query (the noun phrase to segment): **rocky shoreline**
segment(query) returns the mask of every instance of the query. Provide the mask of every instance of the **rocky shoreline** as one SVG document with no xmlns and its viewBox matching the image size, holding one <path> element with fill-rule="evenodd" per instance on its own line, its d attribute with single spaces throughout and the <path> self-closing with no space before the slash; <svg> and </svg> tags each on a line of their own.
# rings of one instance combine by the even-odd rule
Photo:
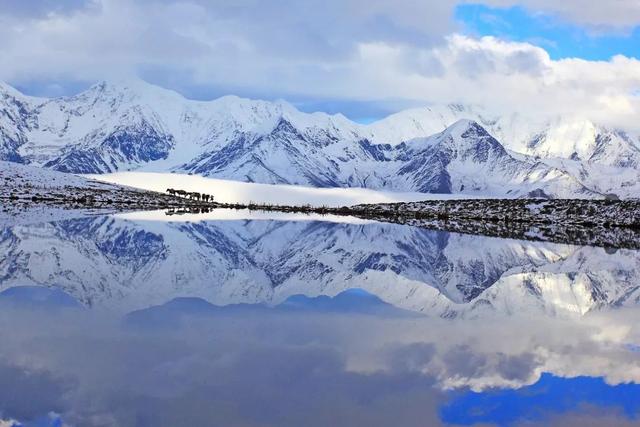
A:
<svg viewBox="0 0 640 427">
<path fill-rule="evenodd" d="M 640 249 L 640 200 L 608 200 L 562 199 L 547 200 L 533 199 L 475 199 L 469 200 L 431 201 L 368 205 L 359 205 L 348 208 L 350 214 L 358 217 L 467 234 L 479 234 L 497 237 L 615 248 Z"/>
<path fill-rule="evenodd" d="M 59 191 L 45 193 L 37 190 L 32 192 L 24 191 L 19 195 L 6 195 L 0 194 L 0 201 L 2 201 L 2 209 L 6 210 L 12 207 L 25 207 L 31 205 L 48 205 L 73 209 L 77 208 L 88 209 L 137 210 L 200 207 L 217 208 L 223 205 L 213 202 L 205 202 L 183 198 L 156 192 L 113 186 L 113 188 L 83 188 L 79 189 L 73 187 L 63 188 Z"/>
<path fill-rule="evenodd" d="M 446 200 L 368 205 L 356 205 L 349 209 L 369 215 L 391 217 L 412 217 L 416 219 L 449 219 L 545 225 L 597 227 L 621 227 L 640 228 L 640 200 L 562 199 L 463 199 L 459 200 Z"/>
<path fill-rule="evenodd" d="M 306 213 L 340 215 L 467 234 L 475 234 L 505 238 L 613 248 L 640 249 L 640 200 L 616 201 L 612 200 L 560 199 L 551 200 L 533 199 L 474 199 L 466 200 L 432 201 L 382 204 L 368 204 L 337 208 L 325 207 L 252 204 L 218 204 L 217 208 L 244 209 L 296 213 Z M 209 208 L 195 206 L 167 210 L 167 216 L 183 213 L 195 213 Z"/>
</svg>

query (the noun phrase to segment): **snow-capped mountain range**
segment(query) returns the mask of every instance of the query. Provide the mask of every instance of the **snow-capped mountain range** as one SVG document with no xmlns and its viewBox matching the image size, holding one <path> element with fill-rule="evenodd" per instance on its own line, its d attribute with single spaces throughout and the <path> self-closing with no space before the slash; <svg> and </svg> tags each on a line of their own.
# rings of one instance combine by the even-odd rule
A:
<svg viewBox="0 0 640 427">
<path fill-rule="evenodd" d="M 319 187 L 354 187 L 438 193 L 458 193 L 516 197 L 533 194 L 557 197 L 598 197 L 609 192 L 624 197 L 635 197 L 640 189 L 640 141 L 637 134 L 618 129 L 609 129 L 582 118 L 560 117 L 549 120 L 535 120 L 521 115 L 495 116 L 478 107 L 451 105 L 407 110 L 368 125 L 358 124 L 341 115 L 303 113 L 284 101 L 272 102 L 258 101 L 229 96 L 206 102 L 189 100 L 174 92 L 138 80 L 114 83 L 102 82 L 75 96 L 52 99 L 28 97 L 6 84 L 0 84 L 0 159 L 31 164 L 70 173 L 106 173 L 125 170 L 175 172 L 252 182 L 309 185 Z"/>
<path fill-rule="evenodd" d="M 128 311 L 165 303 L 177 297 L 198 297 L 219 305 L 241 303 L 277 305 L 296 294 L 334 296 L 352 288 L 360 288 L 397 307 L 436 316 L 448 317 L 531 312 L 551 315 L 572 316 L 611 306 L 637 306 L 640 302 L 639 284 L 640 260 L 637 252 L 629 250 L 608 251 L 604 249 L 455 234 L 400 225 L 376 223 L 364 224 L 332 223 L 320 221 L 285 221 L 251 220 L 186 222 L 134 221 L 110 217 L 88 217 L 47 223 L 0 227 L 0 249 L 5 256 L 0 259 L 0 291 L 14 286 L 37 285 L 61 289 L 86 305 Z"/>
</svg>

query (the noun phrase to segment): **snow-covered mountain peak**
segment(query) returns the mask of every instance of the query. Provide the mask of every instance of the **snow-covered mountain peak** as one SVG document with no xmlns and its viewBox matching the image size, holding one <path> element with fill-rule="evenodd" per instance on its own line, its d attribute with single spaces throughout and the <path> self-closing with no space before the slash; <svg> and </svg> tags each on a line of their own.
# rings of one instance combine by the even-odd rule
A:
<svg viewBox="0 0 640 427">
<path fill-rule="evenodd" d="M 415 138 L 402 145 L 414 150 L 418 150 L 437 145 L 445 146 L 456 149 L 472 149 L 481 143 L 490 140 L 493 145 L 500 145 L 497 140 L 491 136 L 487 130 L 476 121 L 469 119 L 460 119 L 440 132 L 425 138 Z"/>
<path fill-rule="evenodd" d="M 367 129 L 371 130 L 373 140 L 378 143 L 388 143 L 395 145 L 416 138 L 429 136 L 442 132 L 458 120 L 469 119 L 477 121 L 483 125 L 493 122 L 485 118 L 486 113 L 478 107 L 455 104 L 432 106 L 408 109 L 391 115 L 369 125 Z"/>
<path fill-rule="evenodd" d="M 53 101 L 59 103 L 84 104 L 88 102 L 95 106 L 112 108 L 117 107 L 143 107 L 157 111 L 159 114 L 166 113 L 174 114 L 183 109 L 184 105 L 189 101 L 177 92 L 150 84 L 142 80 L 132 79 L 117 79 L 119 80 L 103 81 L 93 85 L 85 91 L 72 97 L 68 97 Z"/>
<path fill-rule="evenodd" d="M 454 138 L 468 138 L 468 132 L 473 132 L 478 135 L 488 135 L 488 132 L 477 122 L 473 120 L 469 119 L 460 119 L 448 127 L 443 133 L 451 136 Z"/>
<path fill-rule="evenodd" d="M 99 173 L 136 169 L 195 173 L 207 176 L 270 183 L 381 188 L 403 191 L 484 191 L 487 180 L 493 180 L 497 190 L 499 179 L 482 175 L 497 173 L 496 169 L 478 168 L 472 180 L 455 178 L 470 173 L 467 160 L 477 165 L 502 159 L 500 176 L 512 183 L 522 180 L 535 189 L 548 186 L 549 177 L 572 175 L 581 185 L 571 185 L 585 195 L 583 187 L 595 190 L 594 194 L 613 193 L 628 197 L 640 190 L 640 144 L 635 136 L 618 129 L 612 130 L 581 117 L 532 118 L 516 113 L 499 116 L 479 106 L 454 104 L 424 107 L 403 111 L 368 125 L 358 124 L 339 114 L 305 113 L 283 100 L 273 102 L 228 96 L 209 101 L 189 100 L 178 93 L 138 80 L 102 81 L 74 96 L 50 99 L 30 98 L 5 84 L 0 84 L 0 159 L 29 163 L 75 173 Z M 433 149 L 418 161 L 412 155 L 429 147 Z M 559 183 L 548 194 L 568 194 Z M 509 194 L 522 194 L 517 188 Z"/>
<path fill-rule="evenodd" d="M 26 96 L 13 87 L 1 81 L 0 82 L 0 99 L 2 98 L 6 98 L 10 97 L 13 98 L 22 99 L 26 98 Z"/>
<path fill-rule="evenodd" d="M 128 93 L 135 96 L 143 96 L 145 95 L 158 97 L 169 96 L 176 99 L 183 100 L 187 100 L 184 96 L 173 90 L 164 88 L 147 82 L 141 79 L 129 78 L 118 78 L 120 79 L 104 80 L 93 85 L 86 92 L 99 91 L 108 94 L 113 94 Z"/>
</svg>

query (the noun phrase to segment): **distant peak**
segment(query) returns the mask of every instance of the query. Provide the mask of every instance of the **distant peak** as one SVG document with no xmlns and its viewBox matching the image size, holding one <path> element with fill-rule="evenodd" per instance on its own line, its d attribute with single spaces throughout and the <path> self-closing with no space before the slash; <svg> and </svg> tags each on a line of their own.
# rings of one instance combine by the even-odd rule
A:
<svg viewBox="0 0 640 427">
<path fill-rule="evenodd" d="M 295 133 L 297 132 L 296 128 L 291 121 L 287 116 L 283 114 L 277 120 L 274 126 L 273 131 L 275 133 Z"/>
<path fill-rule="evenodd" d="M 236 95 L 230 94 L 226 95 L 224 95 L 217 98 L 216 97 L 216 101 L 223 102 L 240 102 L 244 100 L 244 98 L 242 98 Z"/>
<path fill-rule="evenodd" d="M 13 97 L 17 98 L 21 98 L 26 96 L 25 95 L 15 88 L 7 83 L 2 81 L 0 81 L 0 93 L 2 94 L 6 94 Z"/>
<path fill-rule="evenodd" d="M 166 90 L 158 86 L 155 86 L 141 79 L 133 78 L 116 78 L 118 79 L 103 80 L 93 85 L 100 88 L 123 89 L 134 89 L 144 87 L 149 87 Z"/>
<path fill-rule="evenodd" d="M 138 96 L 142 97 L 153 96 L 167 96 L 180 99 L 184 99 L 184 97 L 176 91 L 152 84 L 138 78 L 119 78 L 117 79 L 100 81 L 91 86 L 85 93 L 98 93 L 108 95 L 124 94 L 135 97 Z"/>
<path fill-rule="evenodd" d="M 476 121 L 467 119 L 460 119 L 444 130 L 438 139 L 441 141 L 445 140 L 456 141 L 460 141 L 469 139 L 474 140 L 482 139 L 483 140 L 489 138 L 493 139 L 490 133 Z"/>
<path fill-rule="evenodd" d="M 451 127 L 470 127 L 478 124 L 475 120 L 469 119 L 459 119 L 450 126 Z"/>
<path fill-rule="evenodd" d="M 128 83 L 124 80 L 102 80 L 90 86 L 84 93 L 116 93 L 121 92 L 130 91 L 134 85 Z"/>
<path fill-rule="evenodd" d="M 479 128 L 484 130 L 480 124 L 473 120 L 469 119 L 460 119 L 448 127 L 445 131 L 445 133 L 458 133 L 462 134 L 470 128 L 475 129 Z"/>
</svg>

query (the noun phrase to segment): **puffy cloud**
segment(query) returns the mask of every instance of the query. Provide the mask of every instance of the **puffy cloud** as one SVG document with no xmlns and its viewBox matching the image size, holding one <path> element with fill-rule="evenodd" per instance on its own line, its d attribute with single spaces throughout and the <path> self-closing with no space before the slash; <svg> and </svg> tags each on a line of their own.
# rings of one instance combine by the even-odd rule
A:
<svg viewBox="0 0 640 427">
<path fill-rule="evenodd" d="M 41 0 L 30 10 L 32 20 L 17 16 L 30 12 L 16 5 L 0 12 L 0 48 L 3 52 L 0 79 L 26 87 L 48 88 L 47 83 L 85 82 L 131 74 L 201 99 L 231 93 L 245 96 L 288 99 L 322 108 L 322 104 L 343 106 L 364 105 L 378 113 L 421 104 L 454 102 L 482 104 L 501 112 L 521 111 L 545 114 L 576 113 L 611 124 L 635 128 L 640 107 L 640 60 L 620 56 L 601 62 L 576 59 L 551 60 L 545 50 L 531 44 L 509 42 L 491 38 L 473 38 L 457 34 L 452 16 L 457 0 L 427 2 L 415 0 L 389 1 L 340 0 L 320 1 L 274 0 L 267 5 L 259 0 L 223 1 L 125 0 L 65 1 L 56 8 L 48 7 L 53 3 Z M 578 7 L 578 2 L 549 2 L 542 0 L 517 2 L 536 10 L 561 13 L 580 22 L 614 25 L 619 28 L 635 24 L 634 2 L 618 1 L 612 12 L 591 15 L 590 7 Z M 489 0 L 494 5 L 505 6 L 517 3 L 510 0 Z M 64 91 L 55 85 L 47 93 Z"/>
<path fill-rule="evenodd" d="M 499 112 L 520 112 L 528 114 L 577 114 L 610 124 L 637 128 L 637 117 L 640 112 L 640 98 L 636 92 L 640 86 L 640 60 L 617 56 L 608 61 L 588 61 L 577 59 L 551 60 L 545 50 L 526 43 L 505 42 L 491 37 L 477 39 L 456 35 L 448 38 L 447 43 L 439 47 L 424 49 L 400 48 L 383 44 L 366 44 L 361 46 L 359 63 L 345 73 L 352 81 L 342 86 L 336 81 L 332 89 L 336 94 L 350 89 L 354 96 L 371 99 L 400 98 L 433 103 L 459 102 L 486 105 Z M 435 73 L 427 64 L 435 64 Z"/>
</svg>

